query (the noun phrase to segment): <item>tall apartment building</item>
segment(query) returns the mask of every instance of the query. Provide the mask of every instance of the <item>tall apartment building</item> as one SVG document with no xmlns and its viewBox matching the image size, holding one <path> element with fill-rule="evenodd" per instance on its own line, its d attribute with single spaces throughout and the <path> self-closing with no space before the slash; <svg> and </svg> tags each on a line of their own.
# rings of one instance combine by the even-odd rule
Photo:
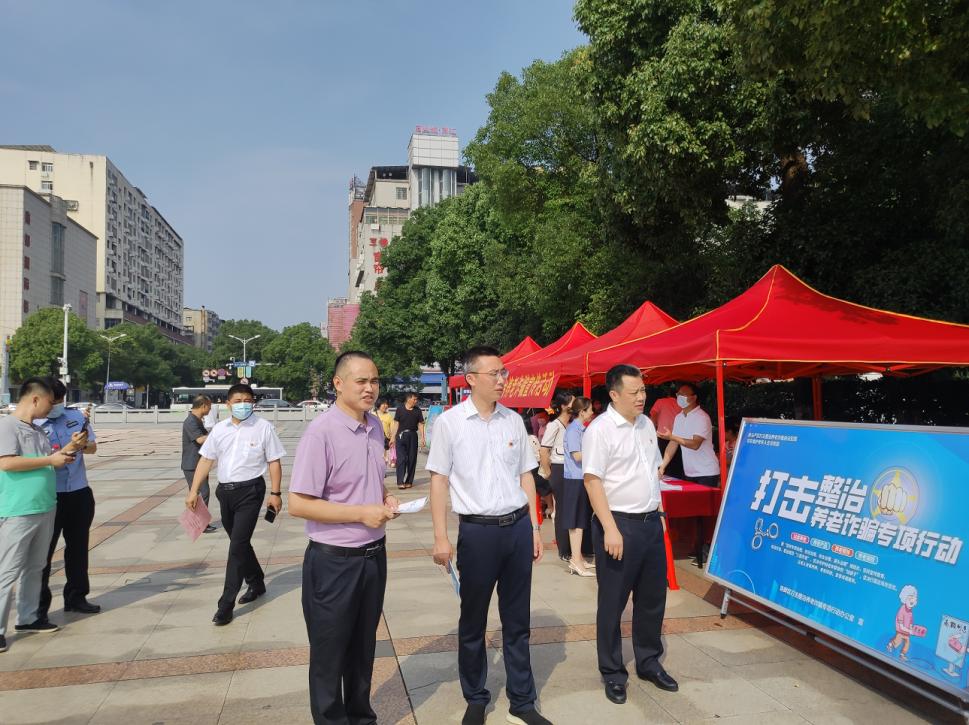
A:
<svg viewBox="0 0 969 725">
<path fill-rule="evenodd" d="M 13 334 L 30 314 L 42 308 L 70 304 L 73 312 L 93 328 L 95 324 L 96 298 L 96 236 L 68 217 L 68 204 L 54 195 L 43 196 L 23 186 L 0 185 L 0 342 Z"/>
<path fill-rule="evenodd" d="M 192 342 L 182 332 L 183 268 L 184 251 L 182 239 L 138 187 L 134 186 L 106 156 L 56 152 L 51 146 L 0 146 L 0 183 L 22 185 L 42 194 L 52 193 L 66 200 L 68 216 L 94 234 L 98 239 L 96 256 L 97 276 L 96 325 L 107 329 L 123 321 L 141 324 L 155 324 L 164 335 L 178 342 Z"/>
<path fill-rule="evenodd" d="M 346 298 L 329 298 L 327 308 L 327 320 L 324 335 L 333 348 L 339 349 L 350 337 L 360 309 L 360 304 L 350 304 Z"/>
<path fill-rule="evenodd" d="M 375 291 L 386 274 L 383 258 L 384 251 L 401 232 L 404 224 L 413 209 L 434 205 L 447 198 L 461 194 L 467 185 L 476 181 L 474 173 L 459 163 L 459 140 L 453 128 L 417 126 L 408 143 L 408 164 L 396 166 L 373 166 L 364 185 L 355 176 L 351 185 L 348 203 L 350 233 L 348 303 L 359 304 L 362 293 Z"/>
<path fill-rule="evenodd" d="M 197 309 L 186 307 L 182 309 L 182 326 L 186 335 L 191 336 L 193 346 L 209 351 L 213 351 L 213 343 L 220 330 L 222 322 L 219 315 L 203 306 Z"/>
</svg>

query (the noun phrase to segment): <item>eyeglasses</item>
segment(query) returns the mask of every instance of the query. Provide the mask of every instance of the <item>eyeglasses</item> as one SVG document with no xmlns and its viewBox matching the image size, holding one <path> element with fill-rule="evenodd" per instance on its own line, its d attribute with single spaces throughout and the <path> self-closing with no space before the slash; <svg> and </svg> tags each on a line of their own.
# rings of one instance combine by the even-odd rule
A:
<svg viewBox="0 0 969 725">
<path fill-rule="evenodd" d="M 506 381 L 510 375 L 509 369 L 502 369 L 500 370 L 487 372 L 475 371 L 470 371 L 466 374 L 486 375 L 491 377 L 496 382 L 499 378 Z"/>
</svg>

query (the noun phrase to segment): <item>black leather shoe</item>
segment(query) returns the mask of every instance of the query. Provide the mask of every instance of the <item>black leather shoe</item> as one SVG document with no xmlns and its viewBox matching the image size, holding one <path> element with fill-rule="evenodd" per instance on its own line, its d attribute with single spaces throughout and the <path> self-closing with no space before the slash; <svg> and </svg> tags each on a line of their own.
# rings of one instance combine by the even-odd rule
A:
<svg viewBox="0 0 969 725">
<path fill-rule="evenodd" d="M 616 704 L 625 704 L 627 696 L 625 684 L 613 682 L 605 682 L 605 693 L 608 700 Z"/>
<path fill-rule="evenodd" d="M 219 609 L 213 617 L 212 622 L 217 626 L 224 626 L 230 623 L 233 618 L 233 613 L 231 609 L 227 610 Z"/>
<path fill-rule="evenodd" d="M 266 593 L 266 588 L 257 589 L 252 587 L 248 587 L 246 592 L 239 598 L 238 603 L 241 605 L 249 603 Z"/>
<path fill-rule="evenodd" d="M 64 610 L 66 612 L 75 612 L 87 614 L 95 614 L 101 612 L 101 606 L 90 603 L 85 599 L 78 599 L 73 601 L 69 604 L 65 603 Z"/>
<path fill-rule="evenodd" d="M 674 692 L 678 692 L 678 683 L 665 670 L 661 669 L 657 671 L 638 675 L 640 679 L 651 682 L 660 689 L 665 691 Z"/>
<path fill-rule="evenodd" d="M 486 708 L 484 705 L 472 703 L 468 703 L 467 707 L 461 722 L 464 725 L 484 725 Z"/>
</svg>

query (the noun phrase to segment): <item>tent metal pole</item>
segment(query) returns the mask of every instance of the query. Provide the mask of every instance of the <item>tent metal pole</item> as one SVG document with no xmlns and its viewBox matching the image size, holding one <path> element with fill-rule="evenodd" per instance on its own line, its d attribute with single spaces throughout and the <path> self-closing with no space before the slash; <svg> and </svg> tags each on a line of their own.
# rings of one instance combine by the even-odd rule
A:
<svg viewBox="0 0 969 725">
<path fill-rule="evenodd" d="M 587 372 L 583 377 L 583 397 L 590 398 L 592 389 L 591 377 Z"/>
<path fill-rule="evenodd" d="M 812 382 L 812 390 L 813 416 L 814 420 L 819 421 L 823 419 L 822 381 L 820 376 L 813 376 L 811 380 Z"/>
<path fill-rule="evenodd" d="M 719 453 L 720 475 L 720 483 L 721 487 L 725 486 L 727 474 L 725 435 L 725 412 L 724 389 L 724 367 L 725 363 L 721 360 L 716 360 L 716 367 L 717 409 L 718 427 Z"/>
</svg>

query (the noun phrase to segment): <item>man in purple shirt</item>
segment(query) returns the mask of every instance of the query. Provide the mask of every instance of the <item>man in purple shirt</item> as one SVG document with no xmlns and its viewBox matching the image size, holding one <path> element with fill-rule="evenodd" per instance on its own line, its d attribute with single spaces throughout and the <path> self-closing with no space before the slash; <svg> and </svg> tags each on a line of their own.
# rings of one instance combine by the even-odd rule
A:
<svg viewBox="0 0 969 725">
<path fill-rule="evenodd" d="M 315 723 L 352 724 L 376 723 L 376 715 L 369 701 L 378 622 L 382 610 L 386 581 L 385 522 L 395 517 L 399 501 L 385 489 L 384 435 L 381 421 L 370 412 L 379 391 L 378 370 L 368 354 L 352 350 L 338 356 L 332 381 L 337 392 L 336 404 L 316 418 L 305 430 L 297 449 L 289 489 L 289 513 L 306 520 L 306 532 L 310 539 L 303 563 L 302 604 L 310 645 L 309 686 L 312 715 Z"/>
</svg>

